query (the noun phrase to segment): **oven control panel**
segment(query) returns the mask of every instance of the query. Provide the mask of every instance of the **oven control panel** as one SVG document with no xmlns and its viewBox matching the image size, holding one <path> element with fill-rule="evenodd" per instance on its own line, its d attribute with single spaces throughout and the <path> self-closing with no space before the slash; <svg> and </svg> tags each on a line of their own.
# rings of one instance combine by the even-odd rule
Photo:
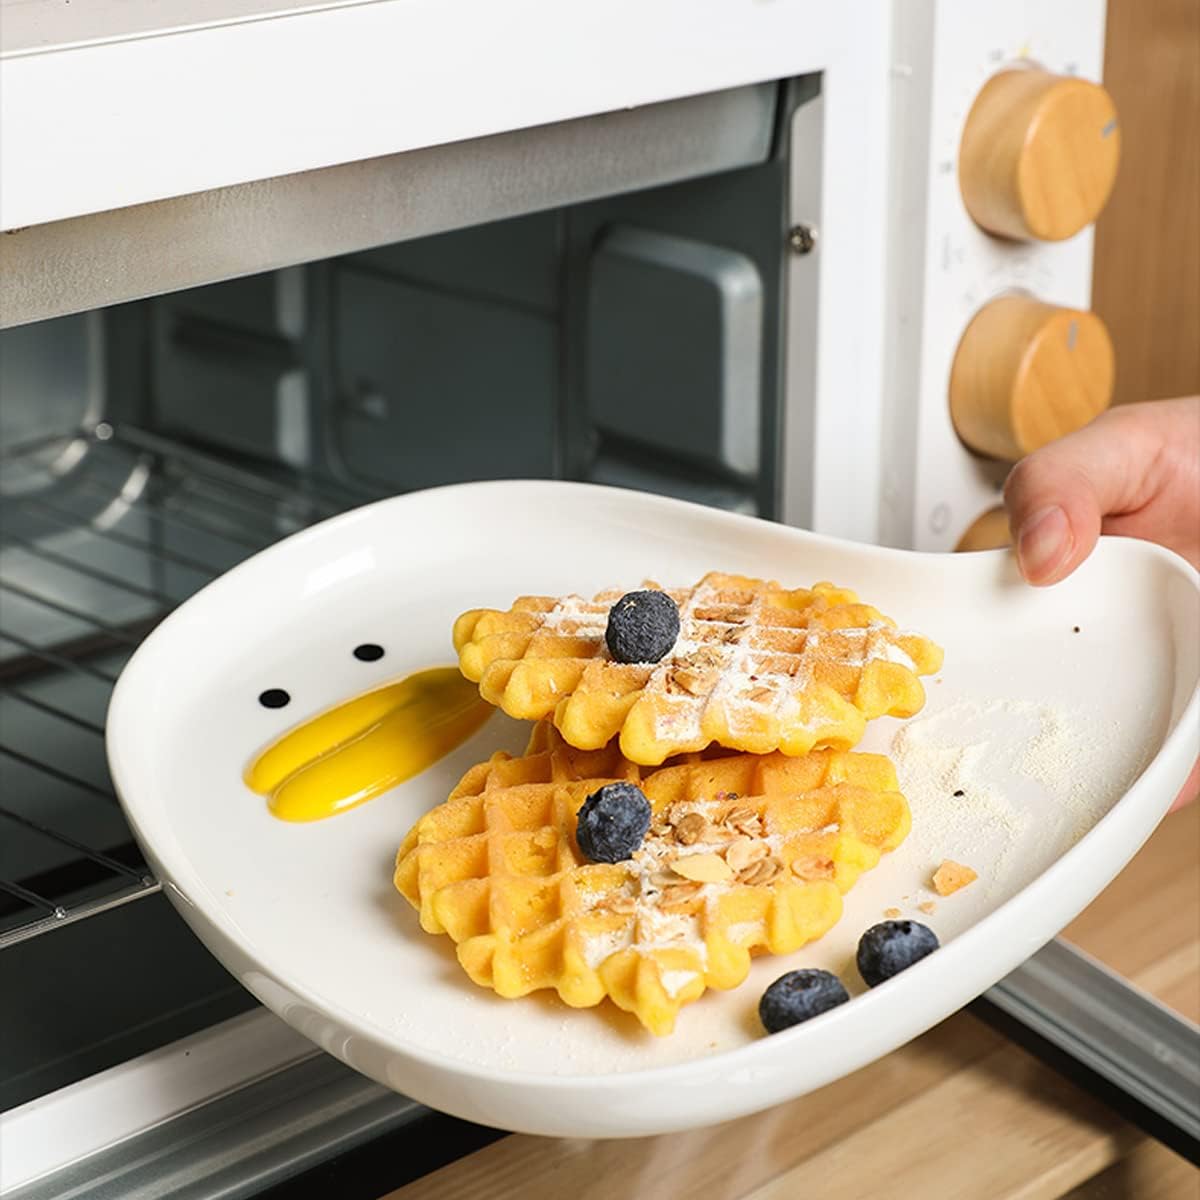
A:
<svg viewBox="0 0 1200 1200">
<path fill-rule="evenodd" d="M 1007 541 L 1007 526 L 995 514 L 1004 477 L 1018 458 L 1090 421 L 1110 403 L 1115 370 L 1113 347 L 1102 321 L 1090 311 L 1092 227 L 1111 193 L 1120 158 L 1120 126 L 1115 107 L 1103 86 L 1104 0 L 1064 0 L 1057 4 L 963 5 L 941 0 L 914 0 L 898 5 L 893 61 L 893 138 L 889 332 L 881 536 L 886 543 L 928 550 L 975 548 Z"/>
</svg>

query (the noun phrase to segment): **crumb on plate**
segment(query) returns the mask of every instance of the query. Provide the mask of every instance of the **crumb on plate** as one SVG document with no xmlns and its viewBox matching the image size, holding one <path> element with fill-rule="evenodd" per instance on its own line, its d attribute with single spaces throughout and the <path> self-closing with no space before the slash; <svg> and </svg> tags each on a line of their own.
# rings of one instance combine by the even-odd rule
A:
<svg viewBox="0 0 1200 1200">
<path fill-rule="evenodd" d="M 933 885 L 939 896 L 946 897 L 967 886 L 978 878 L 977 872 L 968 866 L 949 860 L 944 860 L 933 874 Z"/>
</svg>

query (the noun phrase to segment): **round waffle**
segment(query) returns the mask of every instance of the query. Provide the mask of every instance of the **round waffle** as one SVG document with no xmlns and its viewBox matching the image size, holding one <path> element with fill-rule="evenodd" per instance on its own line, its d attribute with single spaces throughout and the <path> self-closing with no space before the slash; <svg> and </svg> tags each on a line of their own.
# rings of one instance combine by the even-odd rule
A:
<svg viewBox="0 0 1200 1200">
<path fill-rule="evenodd" d="M 463 675 L 479 683 L 482 696 L 518 720 L 550 717 L 567 742 L 582 749 L 599 749 L 619 734 L 621 753 L 636 764 L 655 765 L 678 753 L 698 751 L 711 744 L 754 753 L 805 754 L 816 747 L 851 748 L 861 739 L 866 721 L 882 715 L 910 716 L 922 708 L 925 693 L 918 677 L 938 671 L 943 660 L 940 648 L 920 635 L 898 630 L 893 622 L 848 590 L 820 582 L 810 589 L 784 589 L 774 582 L 710 572 L 694 588 L 667 591 L 679 608 L 681 627 L 675 646 L 658 664 L 614 662 L 604 642 L 608 612 L 623 593 L 606 590 L 589 602 L 578 597 L 519 597 L 508 611 L 477 609 L 460 615 L 453 629 Z"/>
<path fill-rule="evenodd" d="M 460 962 L 473 981 L 509 998 L 552 987 L 568 1005 L 587 1008 L 609 997 L 655 1034 L 670 1034 L 680 1009 L 710 988 L 733 988 L 745 980 L 753 953 L 787 954 L 825 933 L 841 917 L 843 892 L 909 833 L 910 813 L 890 762 L 882 756 L 825 750 L 798 757 L 712 751 L 649 770 L 626 759 L 615 745 L 596 751 L 576 750 L 545 722 L 537 726 L 524 758 L 500 754 L 468 771 L 448 799 L 418 820 L 398 851 L 394 885 L 419 911 L 423 929 L 452 937 Z M 613 864 L 588 863 L 575 844 L 576 813 L 590 793 L 615 780 L 636 783 L 652 803 L 652 825 L 643 846 L 630 861 Z"/>
</svg>

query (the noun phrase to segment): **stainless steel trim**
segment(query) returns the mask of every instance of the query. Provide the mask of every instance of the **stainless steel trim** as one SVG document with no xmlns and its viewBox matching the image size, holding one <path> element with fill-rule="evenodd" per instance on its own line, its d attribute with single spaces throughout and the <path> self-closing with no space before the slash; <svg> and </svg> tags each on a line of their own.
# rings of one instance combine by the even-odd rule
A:
<svg viewBox="0 0 1200 1200">
<path fill-rule="evenodd" d="M 291 175 L 7 232 L 0 239 L 0 328 L 332 256 L 556 206 L 763 162 L 770 151 L 777 87 L 772 82 Z"/>
<path fill-rule="evenodd" d="M 391 1092 L 321 1053 L 125 1141 L 6 1194 L 6 1200 L 149 1200 L 169 1195 L 176 1200 L 235 1200 L 256 1195 L 338 1155 L 403 1126 L 425 1110 L 414 1101 Z"/>
<path fill-rule="evenodd" d="M 321 1055 L 320 1049 L 266 1009 L 255 1008 L 132 1058 L 5 1111 L 0 1122 L 0 1196 L 30 1184 L 134 1140 L 157 1127 L 276 1074 L 293 1065 Z"/>
<path fill-rule="evenodd" d="M 1046 946 L 983 996 L 995 1007 L 1153 1113 L 1192 1142 L 1200 1141 L 1200 1028 L 1061 939 Z"/>
</svg>

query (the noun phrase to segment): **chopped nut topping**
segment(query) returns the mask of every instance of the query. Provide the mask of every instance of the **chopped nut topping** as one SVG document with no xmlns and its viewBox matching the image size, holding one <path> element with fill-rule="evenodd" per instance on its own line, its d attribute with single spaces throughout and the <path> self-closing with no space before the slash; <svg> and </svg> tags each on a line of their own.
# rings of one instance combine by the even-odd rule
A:
<svg viewBox="0 0 1200 1200">
<path fill-rule="evenodd" d="M 772 881 L 781 872 L 782 864 L 773 857 L 764 857 L 753 862 L 738 874 L 737 878 L 739 883 L 751 886 L 763 885 Z"/>
<path fill-rule="evenodd" d="M 669 686 L 673 685 L 693 696 L 703 696 L 711 692 L 717 682 L 718 676 L 715 672 L 708 670 L 696 670 L 688 668 L 678 668 L 669 674 L 667 682 Z"/>
<path fill-rule="evenodd" d="M 733 872 L 725 860 L 713 853 L 703 853 L 675 858 L 671 866 L 676 873 L 686 879 L 701 883 L 712 883 L 729 881 L 733 876 Z"/>
<path fill-rule="evenodd" d="M 677 666 L 686 669 L 700 671 L 713 671 L 723 666 L 723 655 L 712 646 L 702 646 L 688 654 L 680 656 L 676 661 Z"/>
<path fill-rule="evenodd" d="M 727 810 L 722 817 L 723 821 L 736 824 L 738 822 L 747 820 L 753 818 L 757 818 L 758 814 L 754 809 L 746 805 L 735 805 Z"/>
<path fill-rule="evenodd" d="M 971 883 L 979 877 L 971 867 L 949 860 L 944 860 L 933 875 L 933 882 L 935 889 L 939 895 L 944 897 L 950 895 Z"/>
<path fill-rule="evenodd" d="M 753 703 L 762 703 L 770 700 L 774 698 L 775 694 L 774 690 L 768 687 L 761 686 L 756 687 L 746 694 L 746 699 Z"/>
<path fill-rule="evenodd" d="M 662 889 L 679 883 L 681 878 L 672 868 L 666 867 L 652 873 L 649 878 L 650 883 L 657 888 Z"/>
<path fill-rule="evenodd" d="M 803 858 L 799 858 L 792 862 L 791 867 L 792 874 L 805 881 L 815 881 L 832 879 L 835 875 L 835 864 L 831 859 L 820 857 L 811 856 Z"/>
<path fill-rule="evenodd" d="M 756 810 L 744 804 L 731 804 L 717 815 L 718 827 L 726 826 L 739 834 L 747 836 L 760 836 L 763 832 L 763 823 Z M 736 800 L 736 796 L 730 797 Z"/>
<path fill-rule="evenodd" d="M 666 888 L 662 894 L 661 905 L 665 910 L 685 905 L 694 900 L 701 892 L 702 884 L 695 882 L 684 882 Z"/>
<path fill-rule="evenodd" d="M 597 900 L 594 906 L 596 911 L 603 913 L 611 913 L 619 915 L 630 915 L 636 910 L 636 901 L 634 897 L 624 892 L 617 892 L 603 895 Z"/>
<path fill-rule="evenodd" d="M 740 837 L 731 842 L 725 853 L 726 861 L 735 873 L 739 872 L 757 860 L 766 857 L 769 851 L 767 845 L 761 841 L 746 837 Z"/>
<path fill-rule="evenodd" d="M 708 825 L 707 820 L 699 813 L 693 812 L 685 815 L 676 822 L 674 827 L 675 837 L 677 841 L 684 845 L 690 845 L 700 841 Z"/>
</svg>

